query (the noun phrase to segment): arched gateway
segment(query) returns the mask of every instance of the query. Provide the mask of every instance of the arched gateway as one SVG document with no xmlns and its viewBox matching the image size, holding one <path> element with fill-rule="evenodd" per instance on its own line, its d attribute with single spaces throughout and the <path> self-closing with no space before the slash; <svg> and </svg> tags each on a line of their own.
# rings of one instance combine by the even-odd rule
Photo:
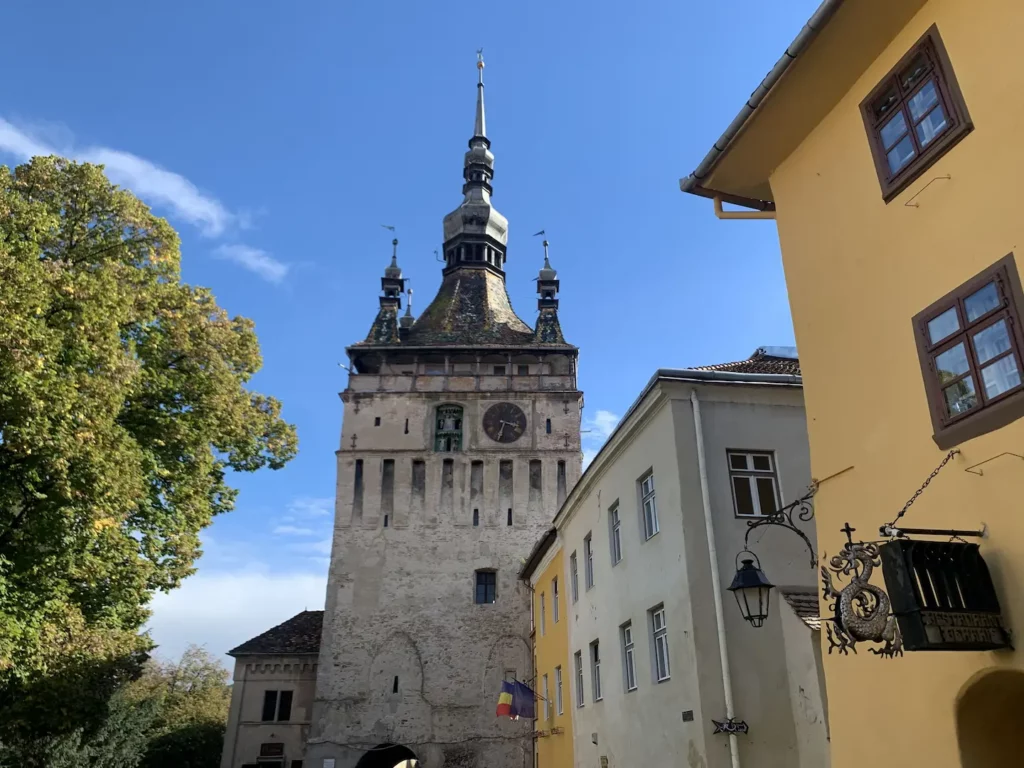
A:
<svg viewBox="0 0 1024 768">
<path fill-rule="evenodd" d="M 958 740 L 963 768 L 1001 768 L 1020 764 L 1020 732 L 1007 721 L 1013 719 L 1013 713 L 1024 711 L 1024 672 L 1014 669 L 996 669 L 983 672 L 966 685 L 957 702 L 956 711 Z"/>
<path fill-rule="evenodd" d="M 417 757 L 411 749 L 402 745 L 392 744 L 382 744 L 368 751 L 356 764 L 356 768 L 416 768 L 419 764 Z"/>
</svg>

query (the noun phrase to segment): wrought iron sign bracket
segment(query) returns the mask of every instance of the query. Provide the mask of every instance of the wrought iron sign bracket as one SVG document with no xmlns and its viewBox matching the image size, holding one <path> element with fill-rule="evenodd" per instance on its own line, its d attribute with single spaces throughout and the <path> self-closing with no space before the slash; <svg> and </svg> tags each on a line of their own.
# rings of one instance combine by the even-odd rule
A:
<svg viewBox="0 0 1024 768">
<path fill-rule="evenodd" d="M 794 522 L 793 518 L 794 512 L 800 522 L 809 522 L 814 516 L 814 510 L 811 500 L 817 492 L 818 484 L 813 482 L 802 497 L 771 514 L 757 520 L 749 521 L 744 540 L 744 550 L 750 551 L 749 537 L 753 531 L 764 526 L 777 526 L 788 530 L 799 536 L 804 542 L 808 549 L 810 556 L 810 568 L 815 568 L 817 564 L 817 556 L 809 537 Z"/>
<path fill-rule="evenodd" d="M 906 538 L 911 535 L 923 535 L 944 536 L 952 538 L 987 538 L 987 526 L 983 523 L 980 530 L 973 530 L 910 528 L 897 528 L 890 524 L 882 525 L 879 530 L 881 536 L 889 538 Z"/>
</svg>

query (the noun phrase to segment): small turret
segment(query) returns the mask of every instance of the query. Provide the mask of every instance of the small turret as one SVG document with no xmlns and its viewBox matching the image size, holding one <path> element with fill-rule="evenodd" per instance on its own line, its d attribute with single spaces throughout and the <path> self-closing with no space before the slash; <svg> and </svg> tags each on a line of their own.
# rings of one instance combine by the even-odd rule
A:
<svg viewBox="0 0 1024 768">
<path fill-rule="evenodd" d="M 385 268 L 381 283 L 382 294 L 379 298 L 380 309 L 367 337 L 365 342 L 374 343 L 396 343 L 400 341 L 399 322 L 398 312 L 401 308 L 401 297 L 405 287 L 405 280 L 402 276 L 402 271 L 397 262 L 397 253 L 398 239 L 392 239 L 393 252 L 390 265 Z"/>
<path fill-rule="evenodd" d="M 551 266 L 549 258 L 549 241 L 543 240 L 544 264 L 538 274 L 537 282 L 538 304 L 539 314 L 535 330 L 535 341 L 542 343 L 565 343 L 557 313 L 559 302 L 557 297 L 560 284 L 557 278 L 557 271 Z"/>
</svg>

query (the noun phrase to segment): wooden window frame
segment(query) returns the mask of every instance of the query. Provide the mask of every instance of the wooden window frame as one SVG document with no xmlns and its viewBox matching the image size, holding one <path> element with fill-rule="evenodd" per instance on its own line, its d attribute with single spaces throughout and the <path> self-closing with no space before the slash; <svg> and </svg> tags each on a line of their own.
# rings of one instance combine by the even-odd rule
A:
<svg viewBox="0 0 1024 768">
<path fill-rule="evenodd" d="M 980 364 L 969 336 L 991 325 L 1000 318 L 1006 318 L 1010 329 L 1011 353 L 1016 354 L 1018 367 L 1024 380 L 1024 332 L 1020 314 L 1024 306 L 1024 297 L 1014 255 L 1010 253 L 934 303 L 913 318 L 913 326 L 934 433 L 932 438 L 940 449 L 946 450 L 968 440 L 998 429 L 1024 416 L 1024 383 L 989 400 L 985 393 Z M 940 383 L 934 369 L 933 358 L 962 342 L 966 345 L 969 367 L 968 375 L 973 377 L 980 406 L 952 417 L 948 415 L 942 390 L 953 382 Z M 996 282 L 1003 301 L 998 307 L 967 324 L 963 301 L 991 281 Z M 956 307 L 960 330 L 932 344 L 927 324 L 952 307 Z M 991 365 L 996 357 L 985 363 Z"/>
<path fill-rule="evenodd" d="M 751 520 L 769 517 L 781 508 L 781 491 L 775 452 L 770 450 L 726 449 L 726 462 L 729 475 L 730 488 L 733 500 L 734 517 L 738 519 Z M 755 482 L 751 488 L 752 500 L 756 510 L 754 514 L 742 514 L 739 509 L 735 482 L 736 478 L 757 479 L 768 479 L 772 480 L 775 508 L 771 513 L 765 513 L 761 510 L 759 490 Z M 746 469 L 737 469 L 732 466 L 732 456 L 746 456 L 750 461 L 751 466 Z M 755 456 L 768 456 L 770 464 L 770 470 L 757 469 L 753 467 L 753 458 Z"/>
<path fill-rule="evenodd" d="M 949 58 L 936 25 L 932 25 L 859 105 L 881 189 L 884 202 L 889 203 L 933 165 L 960 140 L 973 130 L 973 124 Z M 949 123 L 943 133 L 922 149 L 918 144 L 914 129 L 915 125 L 907 108 L 908 101 L 920 91 L 931 78 L 933 72 L 940 103 L 944 109 Z M 917 153 L 907 164 L 895 173 L 890 173 L 885 149 L 882 145 L 880 130 L 897 110 L 902 110 L 909 126 L 908 131 Z M 924 52 L 931 70 L 908 90 L 903 89 L 897 76 L 918 54 Z M 895 84 L 900 97 L 894 108 L 881 118 L 875 118 L 872 106 L 885 90 Z"/>
</svg>

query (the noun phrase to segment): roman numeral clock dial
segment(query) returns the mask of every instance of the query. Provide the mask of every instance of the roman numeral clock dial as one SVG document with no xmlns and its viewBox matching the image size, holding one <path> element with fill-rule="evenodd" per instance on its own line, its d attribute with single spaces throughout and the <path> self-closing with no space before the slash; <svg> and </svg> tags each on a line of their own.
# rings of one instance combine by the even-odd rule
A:
<svg viewBox="0 0 1024 768">
<path fill-rule="evenodd" d="M 483 419 L 483 428 L 488 437 L 499 443 L 511 443 L 516 441 L 524 434 L 527 424 L 526 416 L 522 409 L 513 403 L 503 402 L 491 406 L 485 413 Z"/>
</svg>

